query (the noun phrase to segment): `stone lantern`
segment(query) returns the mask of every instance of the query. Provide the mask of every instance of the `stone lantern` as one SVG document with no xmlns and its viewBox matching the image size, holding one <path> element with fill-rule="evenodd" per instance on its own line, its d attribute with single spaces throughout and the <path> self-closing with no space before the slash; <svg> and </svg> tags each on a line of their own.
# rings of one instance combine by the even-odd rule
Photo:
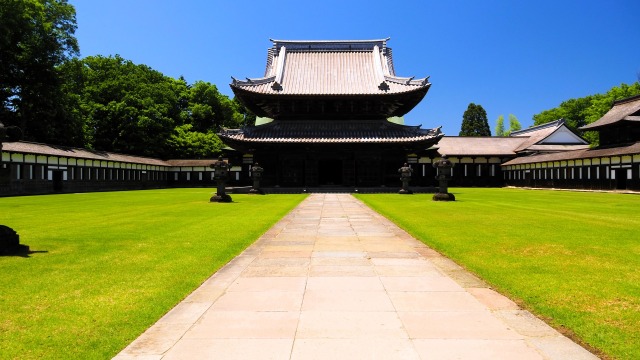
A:
<svg viewBox="0 0 640 360">
<path fill-rule="evenodd" d="M 264 169 L 256 162 L 251 168 L 251 177 L 253 181 L 253 187 L 250 189 L 249 194 L 264 194 L 264 193 L 260 188 L 260 183 Z"/>
<path fill-rule="evenodd" d="M 413 170 L 406 162 L 402 167 L 397 170 L 400 174 L 400 179 L 402 182 L 402 187 L 400 191 L 399 190 L 399 194 L 410 194 L 414 193 L 409 189 L 409 183 L 411 179 L 412 172 Z"/>
<path fill-rule="evenodd" d="M 446 155 L 442 155 L 441 159 L 433 163 L 433 167 L 437 169 L 437 174 L 436 178 L 439 183 L 439 187 L 437 192 L 433 196 L 433 201 L 455 201 L 455 196 L 448 192 L 448 181 L 452 178 L 453 172 L 453 168 L 454 164 L 448 159 Z"/>
<path fill-rule="evenodd" d="M 210 202 L 232 202 L 232 198 L 226 193 L 226 182 L 229 177 L 229 172 L 231 164 L 223 160 L 223 156 L 219 156 L 218 160 L 209 166 L 214 170 L 214 180 L 216 180 L 217 186 L 217 191 L 215 196 L 211 197 Z"/>
</svg>

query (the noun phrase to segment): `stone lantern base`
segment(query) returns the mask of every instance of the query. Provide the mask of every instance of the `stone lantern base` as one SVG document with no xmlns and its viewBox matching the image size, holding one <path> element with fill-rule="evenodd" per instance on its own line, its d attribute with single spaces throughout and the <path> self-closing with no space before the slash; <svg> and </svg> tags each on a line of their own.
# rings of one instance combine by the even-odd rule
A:
<svg viewBox="0 0 640 360">
<path fill-rule="evenodd" d="M 455 196 L 451 193 L 435 193 L 432 198 L 433 201 L 455 201 Z"/>
<path fill-rule="evenodd" d="M 227 203 L 232 202 L 232 198 L 228 194 L 224 194 L 220 195 L 217 194 L 210 198 L 210 202 L 223 202 Z"/>
</svg>

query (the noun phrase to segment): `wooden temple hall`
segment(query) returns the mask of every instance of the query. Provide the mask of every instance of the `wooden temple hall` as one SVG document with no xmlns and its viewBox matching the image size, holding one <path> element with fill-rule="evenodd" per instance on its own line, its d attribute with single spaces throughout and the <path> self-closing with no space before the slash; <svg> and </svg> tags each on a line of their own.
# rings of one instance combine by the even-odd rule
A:
<svg viewBox="0 0 640 360">
<path fill-rule="evenodd" d="M 218 134 L 224 143 L 243 154 L 245 163 L 257 162 L 264 168 L 263 185 L 267 187 L 358 187 L 399 186 L 398 167 L 434 145 L 444 136 L 439 129 L 423 129 L 419 126 L 404 126 L 402 117 L 416 106 L 425 96 L 431 85 L 427 78 L 400 77 L 395 74 L 392 51 L 387 45 L 388 39 L 349 41 L 296 41 L 272 40 L 273 46 L 268 49 L 266 69 L 263 77 L 241 80 L 233 79 L 231 87 L 237 98 L 250 110 L 257 115 L 256 125 L 238 129 L 227 129 Z"/>
</svg>

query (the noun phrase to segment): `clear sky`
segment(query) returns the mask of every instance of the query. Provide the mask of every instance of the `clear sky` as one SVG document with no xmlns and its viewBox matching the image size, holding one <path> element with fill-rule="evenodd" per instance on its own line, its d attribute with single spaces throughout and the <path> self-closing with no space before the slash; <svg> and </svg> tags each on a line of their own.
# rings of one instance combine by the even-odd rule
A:
<svg viewBox="0 0 640 360">
<path fill-rule="evenodd" d="M 406 123 L 430 128 L 441 126 L 447 135 L 459 134 L 463 112 L 471 102 L 482 105 L 487 112 L 492 134 L 499 115 L 515 114 L 524 127 L 532 126 L 532 115 L 558 105 L 564 100 L 605 92 L 612 87 L 637 81 L 640 73 L 640 0 L 550 0 L 520 1 L 470 0 L 360 1 L 338 0 L 303 1 L 181 0 L 69 0 L 76 9 L 81 56 L 117 54 L 138 64 L 145 64 L 171 77 L 184 76 L 189 83 L 201 80 L 216 84 L 222 93 L 232 96 L 229 85 L 231 78 L 259 77 L 263 75 L 270 38 L 292 40 L 338 40 L 391 38 L 388 44 L 393 50 L 395 70 L 398 76 L 430 77 L 432 87 L 421 104 L 405 116 Z"/>
</svg>

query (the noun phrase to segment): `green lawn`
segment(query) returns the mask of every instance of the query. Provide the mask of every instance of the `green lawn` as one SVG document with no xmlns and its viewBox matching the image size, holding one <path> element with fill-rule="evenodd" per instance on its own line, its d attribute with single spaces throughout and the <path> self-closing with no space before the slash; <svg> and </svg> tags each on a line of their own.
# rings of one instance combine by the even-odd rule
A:
<svg viewBox="0 0 640 360">
<path fill-rule="evenodd" d="M 0 256 L 0 359 L 67 359 L 103 359 L 112 357 L 222 266 L 249 245 L 303 199 L 305 195 L 257 196 L 233 195 L 234 204 L 209 203 L 212 189 L 173 189 L 159 190 L 0 198 L 0 223 L 14 228 L 33 252 L 28 257 Z"/>
<path fill-rule="evenodd" d="M 430 246 L 477 274 L 501 292 L 515 300 L 521 305 L 546 319 L 557 328 L 568 330 L 585 343 L 601 351 L 606 357 L 618 359 L 640 359 L 640 195 L 509 189 L 466 189 L 452 189 L 457 201 L 448 203 L 431 201 L 431 195 L 358 195 L 357 197 Z"/>
</svg>

